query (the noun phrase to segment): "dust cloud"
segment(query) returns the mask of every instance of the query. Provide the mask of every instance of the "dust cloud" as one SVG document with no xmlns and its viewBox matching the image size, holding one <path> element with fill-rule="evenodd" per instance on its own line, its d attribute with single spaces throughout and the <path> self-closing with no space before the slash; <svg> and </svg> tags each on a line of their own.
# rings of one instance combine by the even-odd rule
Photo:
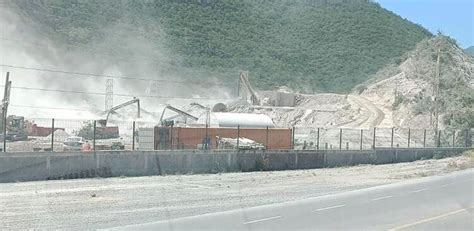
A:
<svg viewBox="0 0 474 231">
<path fill-rule="evenodd" d="M 232 97 L 236 94 L 226 86 L 212 87 L 208 83 L 218 83 L 219 74 L 213 76 L 204 70 L 197 70 L 184 67 L 181 60 L 165 46 L 167 37 L 157 22 L 150 22 L 141 28 L 127 24 L 132 20 L 131 15 L 124 14 L 120 20 L 97 31 L 101 39 L 93 38 L 86 44 L 77 44 L 57 41 L 54 30 L 46 28 L 28 15 L 28 11 L 23 11 L 10 1 L 0 1 L 0 61 L 1 85 L 3 86 L 6 72 L 9 71 L 12 85 L 9 114 L 37 118 L 91 119 L 100 117 L 99 112 L 104 111 L 106 76 L 111 76 L 114 80 L 114 105 L 130 100 L 135 96 L 140 98 L 142 108 L 149 112 L 159 112 L 165 103 L 169 103 L 179 107 L 197 101 L 208 106 Z M 149 39 L 134 32 L 131 28 L 136 31 L 149 29 L 151 25 L 156 33 L 160 33 L 159 41 Z M 23 67 L 95 74 L 98 76 L 79 75 L 18 68 Z M 24 88 L 54 89 L 61 92 L 42 91 Z M 156 114 L 149 113 L 147 120 L 156 120 Z M 97 94 L 82 94 L 78 92 L 92 92 Z M 236 81 L 239 73 L 235 73 Z"/>
</svg>

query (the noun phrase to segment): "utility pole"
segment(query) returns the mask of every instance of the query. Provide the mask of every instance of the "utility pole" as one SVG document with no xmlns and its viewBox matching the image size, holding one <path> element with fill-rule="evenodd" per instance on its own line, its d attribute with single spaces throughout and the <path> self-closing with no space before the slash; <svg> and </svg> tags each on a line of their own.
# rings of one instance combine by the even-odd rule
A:
<svg viewBox="0 0 474 231">
<path fill-rule="evenodd" d="M 106 88 L 105 105 L 105 109 L 106 111 L 111 109 L 113 106 L 113 79 L 106 79 Z"/>
<path fill-rule="evenodd" d="M 437 138 L 438 134 L 439 106 L 439 92 L 440 72 L 440 50 L 438 47 L 437 55 L 437 59 L 436 70 L 433 83 L 433 125 L 435 132 L 435 140 L 439 139 Z"/>
<path fill-rule="evenodd" d="M 11 86 L 11 82 L 9 79 L 9 72 L 7 72 L 5 81 L 4 92 L 4 97 L 2 101 L 2 113 L 3 133 L 3 152 L 6 152 L 6 143 L 7 123 L 7 112 L 9 103 Z"/>
<path fill-rule="evenodd" d="M 153 95 L 157 95 L 158 90 L 159 86 L 159 82 L 157 81 L 150 81 L 149 85 L 145 91 L 146 94 L 151 96 Z"/>
<path fill-rule="evenodd" d="M 239 99 L 240 95 L 241 83 L 241 79 L 239 75 L 237 90 L 237 96 Z"/>
</svg>

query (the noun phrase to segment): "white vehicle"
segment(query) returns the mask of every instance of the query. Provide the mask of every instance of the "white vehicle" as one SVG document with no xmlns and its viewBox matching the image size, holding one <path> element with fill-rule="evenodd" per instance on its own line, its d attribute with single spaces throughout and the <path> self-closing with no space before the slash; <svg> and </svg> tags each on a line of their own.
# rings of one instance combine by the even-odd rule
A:
<svg viewBox="0 0 474 231">
<path fill-rule="evenodd" d="M 86 142 L 85 141 L 82 137 L 75 136 L 71 136 L 71 137 L 66 138 L 63 144 L 63 150 L 66 151 L 79 151 L 82 149 L 82 145 Z"/>
</svg>

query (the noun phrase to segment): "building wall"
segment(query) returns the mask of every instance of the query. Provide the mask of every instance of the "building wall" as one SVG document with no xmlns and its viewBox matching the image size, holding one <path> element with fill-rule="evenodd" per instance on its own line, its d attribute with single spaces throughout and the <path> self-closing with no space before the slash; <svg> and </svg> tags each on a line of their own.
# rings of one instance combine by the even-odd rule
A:
<svg viewBox="0 0 474 231">
<path fill-rule="evenodd" d="M 275 106 L 280 107 L 294 107 L 295 105 L 295 94 L 276 91 L 275 94 Z"/>
<path fill-rule="evenodd" d="M 155 150 L 164 149 L 197 149 L 199 144 L 203 144 L 206 136 L 206 128 L 162 127 L 155 127 Z M 285 128 L 271 128 L 267 129 L 253 128 L 240 128 L 240 137 L 244 137 L 255 141 L 264 145 L 268 150 L 281 149 L 290 149 L 292 145 L 292 133 L 291 129 Z M 208 128 L 207 133 L 210 140 L 210 149 L 217 149 L 217 135 L 221 138 L 237 138 L 239 132 L 237 128 Z M 163 132 L 160 133 L 160 129 L 167 129 L 170 137 L 172 138 L 160 137 Z M 160 145 L 160 143 L 166 142 L 168 145 Z"/>
<path fill-rule="evenodd" d="M 138 144 L 138 150 L 145 151 L 149 151 L 154 150 L 154 128 L 139 128 L 138 133 L 138 138 L 137 142 Z"/>
</svg>

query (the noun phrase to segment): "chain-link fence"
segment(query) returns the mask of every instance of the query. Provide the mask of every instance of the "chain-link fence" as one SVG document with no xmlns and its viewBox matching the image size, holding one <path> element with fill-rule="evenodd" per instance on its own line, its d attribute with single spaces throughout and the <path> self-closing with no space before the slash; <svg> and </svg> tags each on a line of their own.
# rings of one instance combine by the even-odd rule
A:
<svg viewBox="0 0 474 231">
<path fill-rule="evenodd" d="M 437 131 L 430 129 L 390 128 L 355 129 L 353 128 L 317 128 L 295 127 L 294 137 L 295 149 L 309 149 L 360 150 L 378 148 L 408 148 L 441 147 L 472 147 L 473 139 L 474 129 L 454 130 L 441 130 Z"/>
<path fill-rule="evenodd" d="M 365 129 L 343 128 L 319 128 L 305 127 L 283 128 L 222 128 L 198 126 L 159 126 L 156 122 L 105 120 L 73 120 L 34 118 L 15 121 L 9 125 L 5 143 L 7 152 L 56 151 L 68 151 L 131 150 L 219 149 L 297 149 L 314 150 L 318 149 L 347 150 L 363 150 L 377 148 L 467 147 L 472 147 L 474 135 L 474 129 L 456 130 L 432 130 L 401 128 L 379 128 Z"/>
<path fill-rule="evenodd" d="M 111 120 L 107 121 L 101 120 L 76 120 L 54 119 L 34 118 L 24 120 L 13 127 L 8 128 L 5 145 L 8 152 L 69 151 L 117 150 L 140 150 L 139 135 L 143 136 L 143 143 L 144 149 L 153 150 L 153 145 L 146 145 L 146 141 L 153 143 L 153 133 L 140 133 L 144 130 L 152 131 L 156 123 L 152 122 L 119 121 Z"/>
</svg>

